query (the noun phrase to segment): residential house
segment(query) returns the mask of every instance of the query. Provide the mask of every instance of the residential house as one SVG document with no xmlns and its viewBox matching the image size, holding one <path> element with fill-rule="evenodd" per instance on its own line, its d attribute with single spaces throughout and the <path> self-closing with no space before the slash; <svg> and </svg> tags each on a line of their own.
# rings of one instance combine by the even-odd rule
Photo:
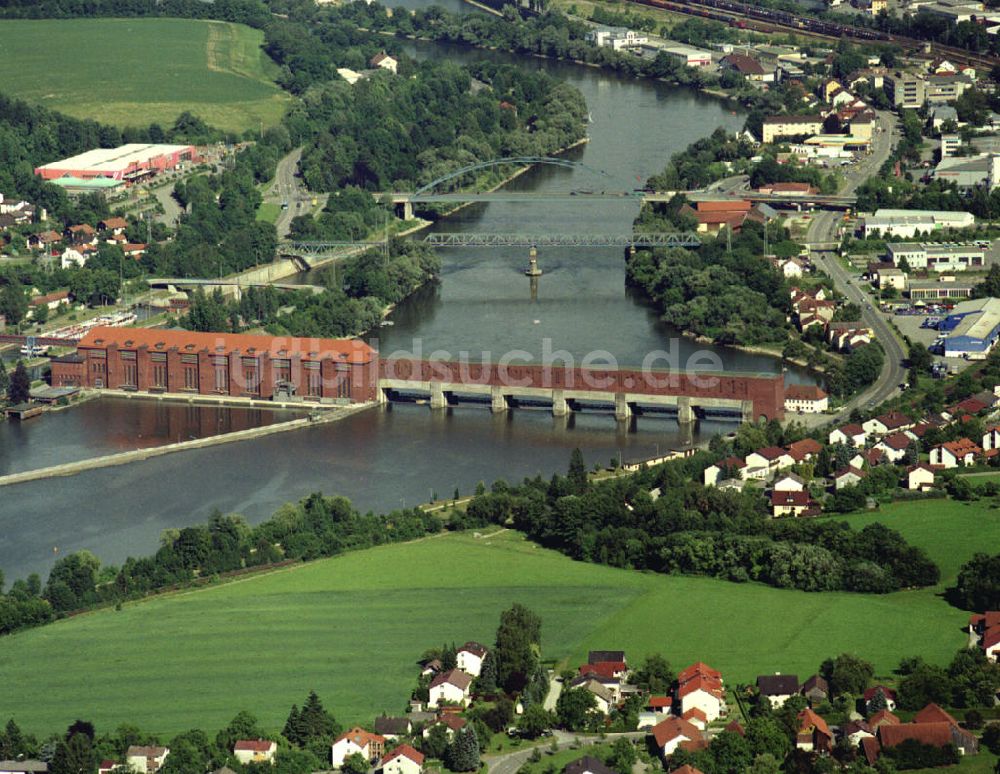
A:
<svg viewBox="0 0 1000 774">
<path fill-rule="evenodd" d="M 695 706 L 705 713 L 708 724 L 712 722 L 722 715 L 724 707 L 723 692 L 723 682 L 720 673 L 700 661 L 683 670 L 678 676 L 677 699 L 681 716 Z"/>
<path fill-rule="evenodd" d="M 886 708 L 875 713 L 868 718 L 868 724 L 870 729 L 875 733 L 881 725 L 895 725 L 901 722 L 899 718 Z"/>
<path fill-rule="evenodd" d="M 801 413 L 820 413 L 826 411 L 829 405 L 827 393 L 816 385 L 791 385 L 786 388 L 784 405 L 786 411 L 795 411 Z"/>
<path fill-rule="evenodd" d="M 627 664 L 623 661 L 602 661 L 591 664 L 581 665 L 578 670 L 579 675 L 590 675 L 602 680 L 611 680 L 620 681 L 625 678 L 628 672 Z"/>
<path fill-rule="evenodd" d="M 680 209 L 681 214 L 694 218 L 697 222 L 696 230 L 700 233 L 716 234 L 726 228 L 735 233 L 741 230 L 753 207 L 751 202 L 744 200 L 723 200 L 721 201 L 697 201 L 692 204 L 685 203 Z"/>
<path fill-rule="evenodd" d="M 610 768 L 599 759 L 593 756 L 588 755 L 572 761 L 564 766 L 563 770 L 563 774 L 618 774 Z"/>
<path fill-rule="evenodd" d="M 380 735 L 371 733 L 359 727 L 355 727 L 340 735 L 331 746 L 331 763 L 334 769 L 338 769 L 342 767 L 345 760 L 349 757 L 356 754 L 360 755 L 368 762 L 379 759 L 384 751 L 385 738 Z"/>
<path fill-rule="evenodd" d="M 835 490 L 839 490 L 849 486 L 857 486 L 868 476 L 866 471 L 849 465 L 849 466 L 835 472 L 833 477 Z"/>
<path fill-rule="evenodd" d="M 797 675 L 776 673 L 772 675 L 762 675 L 757 677 L 756 684 L 760 697 L 769 700 L 771 708 L 780 708 L 790 697 L 799 693 L 800 686 Z"/>
<path fill-rule="evenodd" d="M 749 468 L 765 468 L 772 472 L 791 467 L 794 463 L 792 457 L 783 449 L 779 447 L 764 447 L 748 454 L 746 458 L 746 463 Z"/>
<path fill-rule="evenodd" d="M 787 492 L 791 491 L 798 492 L 806 491 L 806 481 L 794 473 L 785 473 L 779 475 L 774 482 L 772 486 L 773 490 Z"/>
<path fill-rule="evenodd" d="M 673 698 L 669 696 L 659 695 L 654 695 L 649 697 L 646 707 L 651 712 L 660 715 L 668 715 L 672 713 Z"/>
<path fill-rule="evenodd" d="M 627 665 L 625 652 L 621 650 L 592 650 L 588 652 L 588 663 L 592 664 L 602 662 L 619 662 Z"/>
<path fill-rule="evenodd" d="M 806 708 L 799 713 L 798 718 L 799 727 L 796 736 L 796 748 L 808 752 L 829 753 L 832 747 L 833 736 L 825 720 L 810 708 Z"/>
<path fill-rule="evenodd" d="M 476 642 L 470 641 L 461 646 L 456 653 L 456 664 L 459 669 L 475 677 L 480 675 L 483 661 L 487 653 L 487 649 L 482 645 Z"/>
<path fill-rule="evenodd" d="M 823 446 L 817 440 L 810 438 L 806 438 L 799 441 L 794 442 L 788 445 L 786 449 L 789 455 L 793 459 L 795 464 L 811 461 L 817 457 L 822 450 Z"/>
<path fill-rule="evenodd" d="M 907 489 L 918 491 L 926 491 L 934 488 L 935 476 L 935 469 L 929 465 L 924 463 L 918 463 L 907 468 L 906 475 L 906 485 Z"/>
<path fill-rule="evenodd" d="M 720 60 L 720 68 L 738 73 L 744 76 L 747 80 L 757 82 L 774 82 L 774 71 L 767 71 L 759 61 L 745 54 L 732 53 L 727 55 Z"/>
<path fill-rule="evenodd" d="M 884 707 L 876 706 L 881 702 L 875 698 L 881 694 L 885 701 L 884 708 L 891 712 L 896 710 L 896 695 L 894 691 L 886 686 L 876 685 L 865 690 L 862 696 L 865 706 L 866 712 L 873 712 Z"/>
<path fill-rule="evenodd" d="M 692 707 L 681 716 L 683 720 L 689 722 L 701 731 L 706 731 L 708 724 L 706 713 L 697 707 Z"/>
<path fill-rule="evenodd" d="M 388 741 L 395 741 L 412 733 L 412 721 L 407 717 L 393 717 L 381 716 L 374 719 L 374 729 L 375 733 L 382 736 Z"/>
<path fill-rule="evenodd" d="M 133 771 L 139 774 L 151 774 L 160 768 L 169 754 L 169 748 L 161 746 L 144 746 L 133 745 L 126 748 L 126 763 Z"/>
<path fill-rule="evenodd" d="M 895 411 L 891 411 L 887 413 L 877 416 L 862 423 L 862 427 L 866 433 L 881 436 L 891 432 L 900 431 L 904 431 L 914 426 L 915 422 L 902 413 Z"/>
<path fill-rule="evenodd" d="M 126 219 L 121 217 L 110 217 L 103 220 L 98 223 L 98 229 L 102 231 L 109 232 L 115 235 L 120 235 L 127 229 L 128 223 Z"/>
<path fill-rule="evenodd" d="M 27 236 L 27 241 L 28 247 L 34 249 L 44 249 L 52 245 L 63 241 L 63 236 L 55 231 L 50 230 Z"/>
<path fill-rule="evenodd" d="M 425 758 L 423 754 L 406 743 L 398 746 L 382 757 L 378 768 L 385 774 L 421 774 Z"/>
<path fill-rule="evenodd" d="M 844 737 L 852 747 L 856 747 L 860 745 L 863 738 L 874 738 L 875 736 L 868 723 L 863 720 L 850 720 L 841 727 L 841 732 Z"/>
<path fill-rule="evenodd" d="M 581 688 L 591 693 L 594 697 L 597 710 L 606 716 L 616 704 L 615 693 L 603 682 L 590 676 L 584 676 L 582 679 L 578 678 L 570 683 L 570 687 L 575 688 Z"/>
<path fill-rule="evenodd" d="M 810 136 L 822 133 L 823 127 L 823 117 L 819 115 L 777 115 L 764 118 L 762 125 L 762 135 L 761 139 L 763 143 L 772 143 L 777 139 Z M 772 192 L 760 189 L 763 194 Z"/>
<path fill-rule="evenodd" d="M 911 723 L 886 723 L 878 727 L 878 738 L 882 749 L 890 748 L 911 740 L 936 747 L 955 746 L 961 754 L 976 754 L 978 750 L 978 741 L 972 733 L 960 727 L 956 719 L 936 704 L 931 703 L 918 712 Z"/>
<path fill-rule="evenodd" d="M 64 232 L 64 237 L 69 241 L 76 245 L 91 244 L 97 244 L 97 231 L 88 224 L 78 224 L 66 228 Z"/>
<path fill-rule="evenodd" d="M 796 517 L 811 514 L 815 506 L 808 492 L 804 491 L 771 491 L 770 502 L 772 517 L 776 518 L 786 516 Z"/>
<path fill-rule="evenodd" d="M 817 675 L 813 675 L 804 682 L 801 688 L 802 695 L 809 701 L 810 705 L 820 704 L 828 700 L 829 696 L 829 687 L 827 681 L 821 676 Z"/>
<path fill-rule="evenodd" d="M 119 765 L 118 761 L 107 759 L 103 759 L 98 763 L 97 774 L 111 774 Z M 8 770 L 4 768 L 3 763 L 0 761 L 0 774 L 9 774 Z"/>
<path fill-rule="evenodd" d="M 240 763 L 246 765 L 252 763 L 273 763 L 277 750 L 277 743 L 270 740 L 239 740 L 234 743 L 233 755 Z"/>
<path fill-rule="evenodd" d="M 470 687 L 474 677 L 456 668 L 439 674 L 434 677 L 429 685 L 429 695 L 428 708 L 435 709 L 444 704 L 467 706 L 470 699 Z"/>
<path fill-rule="evenodd" d="M 47 294 L 36 296 L 29 301 L 29 305 L 33 308 L 38 308 L 44 305 L 48 310 L 53 311 L 57 309 L 61 306 L 69 304 L 70 300 L 70 294 L 69 290 L 58 290 Z"/>
<path fill-rule="evenodd" d="M 940 444 L 931 449 L 929 457 L 931 465 L 938 465 L 946 469 L 975 465 L 978 457 L 982 455 L 983 450 L 967 437 Z"/>
<path fill-rule="evenodd" d="M 371 58 L 369 65 L 373 68 L 383 69 L 393 73 L 397 73 L 399 61 L 395 58 L 383 51 Z"/>
<path fill-rule="evenodd" d="M 1000 448 L 1000 426 L 990 426 L 984 433 L 982 437 L 982 447 L 984 451 L 988 451 Z"/>
<path fill-rule="evenodd" d="M 911 446 L 912 440 L 905 432 L 896 432 L 888 435 L 882 439 L 873 447 L 882 451 L 887 459 L 893 463 L 899 462 L 906 458 L 908 450 Z"/>
<path fill-rule="evenodd" d="M 707 467 L 703 472 L 703 482 L 705 486 L 712 486 L 716 485 L 720 477 L 725 478 L 738 478 L 742 480 L 746 478 L 746 474 L 748 467 L 744 460 L 735 456 L 731 456 L 721 460 Z"/>
<path fill-rule="evenodd" d="M 802 277 L 805 269 L 805 263 L 800 259 L 796 257 L 791 257 L 781 260 L 776 260 L 776 266 L 783 276 L 789 279 L 796 279 Z"/>
<path fill-rule="evenodd" d="M 443 668 L 441 660 L 437 658 L 434 658 L 424 662 L 421 671 L 421 676 L 430 676 L 435 675 L 441 672 Z"/>
<path fill-rule="evenodd" d="M 680 718 L 671 717 L 658 724 L 651 729 L 651 733 L 663 757 L 667 758 L 679 748 L 691 751 L 702 749 L 707 745 L 702 732 L 691 723 Z"/>
<path fill-rule="evenodd" d="M 434 727 L 440 725 L 445 728 L 447 737 L 451 739 L 455 733 L 465 727 L 467 723 L 465 719 L 452 713 L 446 713 L 439 716 L 436 721 L 426 726 L 422 733 L 423 738 L 429 738 L 431 732 Z"/>
<path fill-rule="evenodd" d="M 842 444 L 857 448 L 864 448 L 867 438 L 867 433 L 861 425 L 852 423 L 836 428 L 829 433 L 828 440 L 830 444 Z"/>
</svg>

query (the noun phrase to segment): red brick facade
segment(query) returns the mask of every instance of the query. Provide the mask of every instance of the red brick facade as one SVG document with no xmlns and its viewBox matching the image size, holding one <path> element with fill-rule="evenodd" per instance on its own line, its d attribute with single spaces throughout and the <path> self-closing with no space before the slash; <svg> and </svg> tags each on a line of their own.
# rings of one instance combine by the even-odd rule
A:
<svg viewBox="0 0 1000 774">
<path fill-rule="evenodd" d="M 92 330 L 79 342 L 76 356 L 52 360 L 52 386 L 75 386 L 160 393 L 180 393 L 272 399 L 280 383 L 294 385 L 294 395 L 306 400 L 374 401 L 377 389 L 377 355 L 371 347 L 357 340 L 317 339 L 107 327 Z"/>
</svg>

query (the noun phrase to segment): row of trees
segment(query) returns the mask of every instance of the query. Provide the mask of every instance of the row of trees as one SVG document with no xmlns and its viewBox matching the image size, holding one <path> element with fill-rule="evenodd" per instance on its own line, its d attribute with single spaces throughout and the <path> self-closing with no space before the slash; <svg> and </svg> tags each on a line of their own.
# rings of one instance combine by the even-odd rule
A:
<svg viewBox="0 0 1000 774">
<path fill-rule="evenodd" d="M 164 589 L 219 575 L 290 560 L 308 560 L 387 543 L 404 541 L 440 531 L 441 522 L 419 509 L 398 510 L 384 515 L 359 513 L 345 498 L 312 495 L 297 503 L 284 505 L 270 519 L 252 528 L 239 516 L 213 513 L 207 524 L 163 531 L 160 549 L 152 556 L 127 559 L 122 566 L 103 565 L 90 551 L 80 551 L 57 560 L 43 586 L 37 574 L 14 583 L 4 595 L 0 576 L 0 635 L 38 625 L 75 610 L 141 597 Z"/>
<path fill-rule="evenodd" d="M 501 481 L 471 501 L 466 517 L 485 523 L 512 524 L 536 541 L 579 560 L 660 572 L 709 575 L 738 582 L 757 581 L 778 587 L 814 591 L 845 590 L 880 594 L 900 588 L 932 585 L 939 580 L 939 570 L 922 549 L 911 545 L 896 531 L 875 523 L 855 532 L 846 522 L 805 520 L 772 520 L 760 494 L 724 492 L 694 484 L 692 479 L 719 456 L 707 451 L 686 460 L 672 462 L 630 477 L 590 484 L 576 454 L 568 477 L 554 476 L 549 483 L 535 477 L 514 488 Z M 648 493 L 658 487 L 662 495 L 654 501 Z"/>
</svg>

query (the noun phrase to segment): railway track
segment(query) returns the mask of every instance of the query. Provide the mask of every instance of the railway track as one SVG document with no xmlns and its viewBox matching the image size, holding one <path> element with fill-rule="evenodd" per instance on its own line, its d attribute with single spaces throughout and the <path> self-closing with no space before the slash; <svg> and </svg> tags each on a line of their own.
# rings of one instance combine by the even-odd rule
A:
<svg viewBox="0 0 1000 774">
<path fill-rule="evenodd" d="M 788 31 L 828 40 L 847 38 L 859 41 L 893 43 L 912 53 L 927 52 L 929 56 L 938 56 L 963 65 L 969 65 L 987 71 L 1000 62 L 1000 58 L 928 41 L 924 41 L 869 28 L 805 16 L 796 15 L 786 11 L 756 6 L 734 0 L 628 0 L 635 3 L 670 11 L 714 20 L 734 26 L 762 31 Z"/>
</svg>

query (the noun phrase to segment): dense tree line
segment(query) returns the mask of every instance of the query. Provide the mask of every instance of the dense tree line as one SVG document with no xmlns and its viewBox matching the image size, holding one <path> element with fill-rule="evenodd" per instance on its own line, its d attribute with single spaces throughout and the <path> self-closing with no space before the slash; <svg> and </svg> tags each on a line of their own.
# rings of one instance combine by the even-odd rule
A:
<svg viewBox="0 0 1000 774">
<path fill-rule="evenodd" d="M 271 20 L 271 12 L 265 4 L 256 0 L 214 0 L 208 3 L 197 0 L 159 0 L 154 3 L 143 0 L 0 0 L 0 18 L 68 18 L 91 17 L 174 17 L 198 19 L 214 19 L 244 24 L 263 29 Z"/>
<path fill-rule="evenodd" d="M 954 593 L 954 601 L 960 606 L 966 609 L 981 612 L 1000 609 L 1000 554 L 991 556 L 980 552 L 963 565 L 959 573 Z"/>
<path fill-rule="evenodd" d="M 431 248 L 415 242 L 392 239 L 387 254 L 378 249 L 367 250 L 322 273 L 325 290 L 318 294 L 311 291 L 281 291 L 272 287 L 248 289 L 238 301 L 226 301 L 219 291 L 209 294 L 196 292 L 182 324 L 191 330 L 238 332 L 263 325 L 271 334 L 313 337 L 339 337 L 357 335 L 378 326 L 387 307 L 397 303 L 424 284 L 435 279 L 440 271 L 440 260 Z"/>
<path fill-rule="evenodd" d="M 741 232 L 732 238 L 730 250 L 725 238 L 706 239 L 696 252 L 679 248 L 639 250 L 627 262 L 627 281 L 647 294 L 664 320 L 682 330 L 708 337 L 718 343 L 733 344 L 753 344 L 786 340 L 791 329 L 785 317 L 789 310 L 789 297 L 785 280 L 777 269 L 764 257 L 763 225 L 747 220 Z M 680 212 L 683 197 L 675 197 L 673 201 L 660 205 L 644 207 L 637 224 L 643 230 L 674 230 L 687 227 Z M 772 223 L 768 228 L 772 243 L 788 239 L 787 230 Z"/>
<path fill-rule="evenodd" d="M 707 451 L 687 460 L 672 462 L 627 478 L 592 484 L 579 475 L 555 476 L 548 482 L 536 477 L 515 488 L 500 482 L 491 491 L 475 497 L 468 509 L 468 519 L 513 525 L 544 546 L 554 548 L 578 560 L 660 572 L 708 575 L 740 582 L 756 581 L 779 587 L 813 591 L 843 590 L 877 593 L 935 584 L 940 572 L 923 550 L 909 544 L 899 533 L 876 523 L 855 532 L 847 523 L 831 520 L 772 520 L 759 493 L 730 493 L 700 486 L 691 480 L 716 456 Z M 658 487 L 661 496 L 654 500 L 648 491 Z"/>
<path fill-rule="evenodd" d="M 104 566 L 90 551 L 79 551 L 56 561 L 44 586 L 36 574 L 15 582 L 5 594 L 0 593 L 0 635 L 37 625 L 72 611 L 144 596 L 169 587 L 190 583 L 199 579 L 290 560 L 308 560 L 393 542 L 409 540 L 441 530 L 441 521 L 417 509 L 398 510 L 385 515 L 361 514 L 345 499 L 314 494 L 297 503 L 286 504 L 264 523 L 251 528 L 240 516 L 213 513 L 207 524 L 164 531 L 160 549 L 152 556 L 127 559 L 120 567 Z"/>
<path fill-rule="evenodd" d="M 331 191 L 352 186 L 372 191 L 411 190 L 459 167 L 494 158 L 525 155 L 548 155 L 584 137 L 586 106 L 578 90 L 543 73 L 531 73 L 504 65 L 481 64 L 472 70 L 442 60 L 419 64 L 414 78 L 402 78 L 383 71 L 350 87 L 344 80 L 316 85 L 305 94 L 301 114 L 289 117 L 288 125 L 299 141 L 308 143 L 301 162 L 302 175 L 312 190 Z M 454 184 L 474 182 L 487 186 L 500 180 L 496 177 L 458 181 Z M 490 88 L 473 87 L 473 77 Z"/>
</svg>

